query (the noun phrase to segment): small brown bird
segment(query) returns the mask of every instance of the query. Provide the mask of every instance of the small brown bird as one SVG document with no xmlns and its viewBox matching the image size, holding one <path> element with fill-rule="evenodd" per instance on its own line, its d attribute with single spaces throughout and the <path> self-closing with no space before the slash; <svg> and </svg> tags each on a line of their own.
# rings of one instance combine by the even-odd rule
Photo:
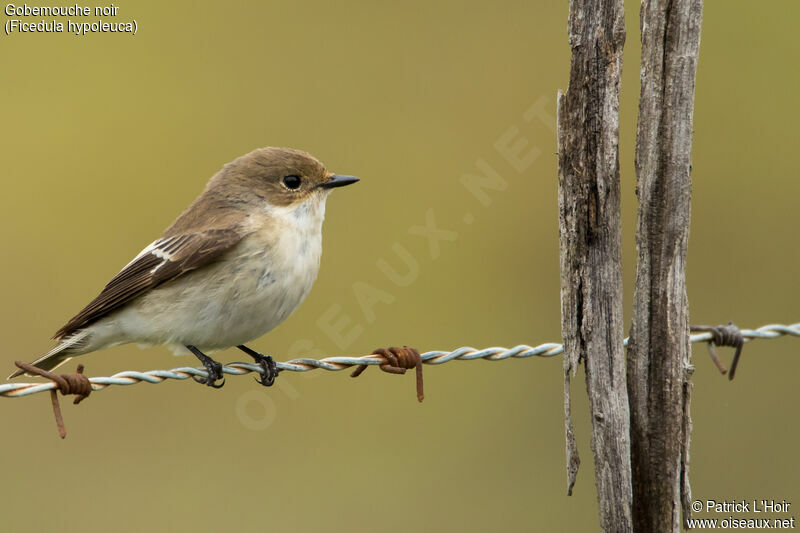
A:
<svg viewBox="0 0 800 533">
<path fill-rule="evenodd" d="M 221 365 L 206 354 L 235 346 L 254 358 L 263 369 L 262 384 L 271 385 L 278 372 L 273 359 L 244 346 L 282 323 L 303 301 L 317 276 L 322 249 L 321 230 L 328 194 L 335 188 L 354 183 L 359 178 L 331 173 L 312 155 L 296 149 L 267 147 L 254 150 L 225 165 L 208 183 L 202 194 L 165 230 L 161 237 L 145 248 L 108 283 L 98 296 L 54 334 L 58 345 L 32 364 L 48 371 L 75 356 L 126 343 L 169 346 L 177 353 L 193 352 L 207 370 L 208 378 L 197 381 L 219 389 L 222 376 Z M 10 378 L 24 373 L 18 369 Z"/>
</svg>

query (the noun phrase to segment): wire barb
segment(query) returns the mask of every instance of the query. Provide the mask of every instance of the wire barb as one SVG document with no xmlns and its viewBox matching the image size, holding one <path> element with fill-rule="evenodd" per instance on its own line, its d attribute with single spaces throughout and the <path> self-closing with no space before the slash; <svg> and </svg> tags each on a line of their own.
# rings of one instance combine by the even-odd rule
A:
<svg viewBox="0 0 800 533">
<path fill-rule="evenodd" d="M 735 353 L 730 367 L 729 380 L 733 380 L 745 340 L 744 336 L 741 330 L 732 321 L 726 326 L 690 326 L 690 331 L 697 332 L 707 332 L 711 334 L 711 338 L 707 342 L 707 349 L 712 360 L 723 375 L 728 371 L 721 362 L 716 351 L 715 346 L 735 348 Z"/>
<path fill-rule="evenodd" d="M 417 398 L 420 403 L 424 400 L 422 365 L 422 357 L 416 349 L 405 346 L 401 347 L 379 348 L 373 351 L 372 355 L 379 355 L 383 358 L 383 362 L 379 365 L 380 369 L 387 373 L 396 374 L 405 374 L 406 370 L 416 368 L 416 374 Z M 367 367 L 368 365 L 362 364 L 352 372 L 351 377 L 358 377 Z"/>
<path fill-rule="evenodd" d="M 52 408 L 61 439 L 66 438 L 66 431 L 57 394 L 58 390 L 63 395 L 76 395 L 73 404 L 77 404 L 90 395 L 92 391 L 92 387 L 88 378 L 83 374 L 84 366 L 79 364 L 75 373 L 57 375 L 29 364 L 19 361 L 15 361 L 15 365 L 28 374 L 32 374 L 40 376 L 50 380 L 55 385 L 50 391 Z"/>
</svg>

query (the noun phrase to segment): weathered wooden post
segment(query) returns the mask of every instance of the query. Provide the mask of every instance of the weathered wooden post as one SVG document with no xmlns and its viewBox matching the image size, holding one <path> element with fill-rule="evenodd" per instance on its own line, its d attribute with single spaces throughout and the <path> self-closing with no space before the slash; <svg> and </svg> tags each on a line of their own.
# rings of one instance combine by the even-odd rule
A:
<svg viewBox="0 0 800 533">
<path fill-rule="evenodd" d="M 642 52 L 641 91 L 636 146 L 637 193 L 639 200 L 637 243 L 638 256 L 631 340 L 628 349 L 628 384 L 631 412 L 631 424 L 634 528 L 638 531 L 679 531 L 682 507 L 684 520 L 690 518 L 689 455 L 691 424 L 689 416 L 691 385 L 688 302 L 685 283 L 687 247 L 689 234 L 691 179 L 691 152 L 695 77 L 699 51 L 703 0 L 643 0 L 641 18 Z"/>
<path fill-rule="evenodd" d="M 564 347 L 565 400 L 569 489 L 571 493 L 579 463 L 570 418 L 569 382 L 581 360 L 585 363 L 592 422 L 592 441 L 601 525 L 605 532 L 632 532 L 629 413 L 623 341 L 619 162 L 618 157 L 619 93 L 625 31 L 623 0 L 571 0 L 568 24 L 569 40 L 572 52 L 569 88 L 558 100 L 559 202 L 562 326 Z"/>
<path fill-rule="evenodd" d="M 637 192 L 639 200 L 637 239 L 638 258 L 633 321 L 626 365 L 622 343 L 622 292 L 620 254 L 620 192 L 618 154 L 619 90 L 625 32 L 622 0 L 571 0 L 568 29 L 572 53 L 569 88 L 558 100 L 559 194 L 562 320 L 564 346 L 565 404 L 569 492 L 574 484 L 579 462 L 570 419 L 569 382 L 579 363 L 584 360 L 592 421 L 592 441 L 601 525 L 605 531 L 677 531 L 690 515 L 689 460 L 691 375 L 688 308 L 685 280 L 690 215 L 692 118 L 703 0 L 642 0 L 641 20 L 642 48 L 641 92 L 636 149 Z"/>
</svg>

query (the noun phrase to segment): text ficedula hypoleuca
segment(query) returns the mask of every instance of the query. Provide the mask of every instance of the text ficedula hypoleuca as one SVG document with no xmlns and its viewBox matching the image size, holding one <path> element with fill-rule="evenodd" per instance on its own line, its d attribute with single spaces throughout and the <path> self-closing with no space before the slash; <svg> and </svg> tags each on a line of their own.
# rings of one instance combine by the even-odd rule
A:
<svg viewBox="0 0 800 533">
<path fill-rule="evenodd" d="M 72 357 L 125 343 L 150 345 L 167 344 L 177 353 L 193 352 L 203 363 L 210 377 L 198 381 L 217 387 L 216 381 L 222 377 L 221 365 L 205 354 L 235 346 L 252 356 L 263 369 L 262 384 L 270 385 L 278 373 L 273 360 L 243 345 L 274 329 L 294 311 L 308 294 L 317 275 L 321 256 L 321 230 L 327 197 L 332 189 L 359 181 L 356 177 L 330 174 L 312 155 L 295 149 L 267 147 L 254 150 L 225 165 L 208 183 L 204 191 L 158 239 L 144 249 L 107 284 L 100 294 L 53 336 L 60 344 L 32 364 L 44 370 L 51 370 Z M 23 374 L 20 369 L 9 378 Z"/>
</svg>

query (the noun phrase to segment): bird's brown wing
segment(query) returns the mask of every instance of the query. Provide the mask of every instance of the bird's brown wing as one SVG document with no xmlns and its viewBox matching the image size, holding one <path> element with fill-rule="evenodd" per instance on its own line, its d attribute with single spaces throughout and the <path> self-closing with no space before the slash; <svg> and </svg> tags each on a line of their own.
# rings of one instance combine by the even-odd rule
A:
<svg viewBox="0 0 800 533">
<path fill-rule="evenodd" d="M 240 241 L 246 235 L 239 227 L 219 229 L 210 229 L 197 232 L 173 235 L 157 240 L 147 247 L 132 261 L 121 270 L 105 287 L 100 294 L 56 333 L 53 338 L 61 339 L 113 312 L 132 300 L 163 283 L 174 279 L 186 273 L 204 266 L 218 259 Z"/>
</svg>

